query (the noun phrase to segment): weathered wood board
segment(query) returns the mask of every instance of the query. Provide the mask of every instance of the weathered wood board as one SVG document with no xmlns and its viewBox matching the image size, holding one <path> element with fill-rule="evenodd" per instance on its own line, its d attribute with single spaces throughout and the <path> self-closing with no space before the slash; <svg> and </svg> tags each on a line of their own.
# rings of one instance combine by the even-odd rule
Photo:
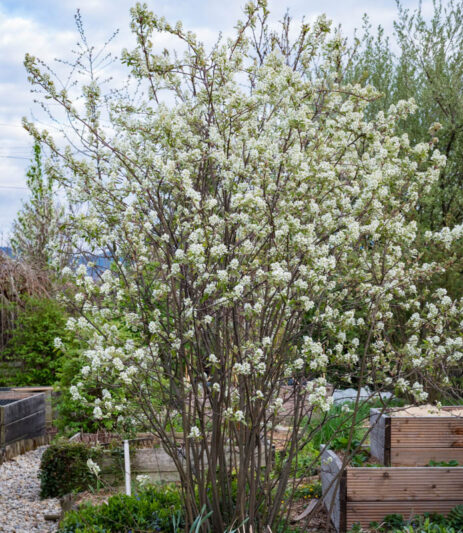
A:
<svg viewBox="0 0 463 533">
<path fill-rule="evenodd" d="M 460 465 L 463 465 L 463 448 L 417 448 L 413 447 L 407 448 L 397 448 L 392 449 L 390 452 L 390 463 L 394 466 L 420 466 L 427 465 L 430 461 L 434 461 L 438 462 L 443 461 L 448 462 L 455 459 Z"/>
<path fill-rule="evenodd" d="M 0 406 L 0 447 L 3 448 L 18 441 L 42 436 L 46 434 L 45 407 L 45 395 L 11 391 L 2 391 L 0 394 L 0 399 L 10 401 L 10 403 Z"/>
<path fill-rule="evenodd" d="M 322 486 L 323 502 L 330 515 L 332 523 L 338 531 L 344 531 L 346 527 L 345 490 L 345 477 L 342 473 L 342 463 L 337 454 L 330 450 L 326 449 L 322 446 L 320 477 Z"/>
<path fill-rule="evenodd" d="M 130 458 L 132 479 L 141 474 L 149 476 L 152 481 L 164 483 L 180 481 L 180 477 L 174 460 L 160 445 L 158 439 L 149 434 L 139 434 L 137 438 L 129 439 L 130 447 Z M 90 446 L 98 444 L 103 447 L 103 454 L 99 462 L 102 477 L 108 484 L 121 485 L 124 480 L 124 464 L 122 452 L 122 440 L 117 434 L 103 433 L 99 434 L 77 433 L 68 440 L 72 442 L 83 442 Z M 183 446 L 184 437 L 183 433 L 175 433 L 175 437 L 178 442 L 177 450 L 179 462 L 184 463 Z M 231 449 L 226 446 L 226 450 Z"/>
<path fill-rule="evenodd" d="M 380 411 L 376 409 L 370 409 L 370 425 L 371 429 L 370 434 L 370 451 L 371 455 L 379 460 L 383 464 L 388 465 L 390 460 L 389 453 L 390 455 L 390 446 L 385 445 L 385 443 L 389 442 L 390 428 L 390 418 L 382 415 Z"/>
<path fill-rule="evenodd" d="M 446 407 L 442 409 L 449 411 L 449 416 L 434 417 L 430 416 L 396 417 L 381 412 L 377 409 L 370 409 L 370 423 L 372 428 L 370 434 L 371 452 L 374 457 L 387 466 L 426 466 L 430 460 L 437 461 L 444 461 L 455 460 L 463 465 L 463 418 L 450 415 L 453 409 L 461 409 L 461 407 Z"/>
<path fill-rule="evenodd" d="M 377 468 L 361 467 L 355 468 L 351 467 L 346 469 L 347 483 L 347 501 L 375 502 L 382 501 L 414 501 L 427 500 L 431 501 L 444 500 L 460 495 L 463 502 L 463 468 L 457 467 L 448 468 L 442 467 L 391 467 Z"/>
<path fill-rule="evenodd" d="M 159 440 L 148 434 L 140 434 L 137 438 L 129 440 L 131 448 L 130 453 L 131 473 L 133 480 L 138 475 L 147 475 L 153 482 L 162 483 L 178 482 L 180 478 L 173 460 L 159 444 Z M 110 485 L 116 486 L 124 484 L 124 462 L 121 447 L 118 452 L 107 445 L 119 443 L 122 447 L 122 442 L 117 434 L 101 434 L 101 438 L 103 442 L 103 454 L 99 461 L 102 479 Z M 75 442 L 84 442 L 90 445 L 96 445 L 99 436 L 94 434 L 78 433 L 68 440 Z M 179 441 L 182 435 L 178 434 Z"/>
<path fill-rule="evenodd" d="M 59 392 L 54 391 L 53 387 L 49 386 L 45 386 L 41 387 L 37 386 L 38 387 L 17 387 L 11 388 L 11 390 L 23 393 L 45 393 L 45 399 L 46 423 L 47 428 L 52 428 L 54 419 L 57 415 L 56 410 L 56 399 L 60 396 Z"/>
<path fill-rule="evenodd" d="M 17 441 L 0 448 L 0 464 L 17 456 L 25 453 L 32 450 L 36 449 L 37 447 L 49 444 L 51 439 L 50 435 L 42 435 L 42 436 L 24 439 Z"/>
</svg>

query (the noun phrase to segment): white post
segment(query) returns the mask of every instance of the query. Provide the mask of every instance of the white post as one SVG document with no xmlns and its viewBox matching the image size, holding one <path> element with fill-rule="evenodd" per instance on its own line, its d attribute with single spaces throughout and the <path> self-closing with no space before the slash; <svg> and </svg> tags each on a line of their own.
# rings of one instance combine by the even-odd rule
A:
<svg viewBox="0 0 463 533">
<path fill-rule="evenodd" d="M 128 440 L 124 440 L 124 455 L 125 477 L 125 483 L 126 495 L 130 496 L 131 494 L 131 476 L 130 461 L 129 442 Z"/>
</svg>

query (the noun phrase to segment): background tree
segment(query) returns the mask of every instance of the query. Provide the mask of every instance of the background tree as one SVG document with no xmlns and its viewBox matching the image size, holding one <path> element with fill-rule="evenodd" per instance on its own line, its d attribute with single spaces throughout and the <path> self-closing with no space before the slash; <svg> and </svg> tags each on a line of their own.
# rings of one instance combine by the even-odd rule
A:
<svg viewBox="0 0 463 533">
<path fill-rule="evenodd" d="M 24 203 L 15 220 L 12 227 L 11 244 L 14 254 L 23 261 L 40 270 L 47 270 L 50 265 L 50 246 L 52 242 L 64 252 L 66 240 L 64 232 L 65 210 L 56 203 L 53 187 L 53 180 L 43 171 L 42 156 L 40 144 L 36 142 L 33 148 L 34 154 L 32 163 L 27 172 L 27 184 L 30 195 L 28 201 Z"/>
<path fill-rule="evenodd" d="M 422 193 L 416 210 L 409 215 L 418 221 L 421 231 L 435 230 L 463 223 L 463 6 L 461 2 L 452 0 L 445 2 L 434 0 L 432 17 L 428 19 L 423 13 L 421 4 L 413 13 L 397 2 L 398 10 L 392 38 L 385 37 L 382 27 L 373 32 L 367 16 L 345 71 L 346 79 L 372 84 L 382 93 L 382 97 L 376 100 L 367 109 L 367 116 L 373 118 L 379 110 L 386 111 L 391 104 L 401 99 L 413 98 L 417 104 L 417 111 L 397 124 L 397 134 L 407 134 L 412 143 L 433 141 L 447 159 L 437 181 L 428 193 Z M 461 274 L 463 270 L 463 250 L 458 247 L 454 256 L 441 256 L 441 260 L 453 265 L 435 283 L 445 286 L 452 294 L 461 296 L 463 289 Z M 427 257 L 432 261 L 440 252 L 430 247 Z"/>
</svg>

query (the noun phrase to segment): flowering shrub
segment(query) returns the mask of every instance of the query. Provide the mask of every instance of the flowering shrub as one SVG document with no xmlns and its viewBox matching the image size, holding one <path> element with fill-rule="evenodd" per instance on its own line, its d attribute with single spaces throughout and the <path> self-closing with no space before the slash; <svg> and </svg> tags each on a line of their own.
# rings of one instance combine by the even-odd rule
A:
<svg viewBox="0 0 463 533">
<path fill-rule="evenodd" d="M 238 23 L 235 37 L 217 43 L 210 51 L 179 23 L 174 27 L 139 4 L 132 11 L 132 27 L 137 39 L 137 49 L 123 52 L 123 60 L 145 91 L 144 96 L 104 95 L 94 76 L 84 83 L 85 110 L 80 112 L 69 92 L 59 90 L 34 57 L 25 58 L 30 80 L 54 103 L 62 106 L 81 138 L 86 158 L 58 146 L 49 134 L 26 125 L 52 153 L 47 168 L 62 186 L 75 209 L 70 230 L 74 245 L 88 255 L 106 255 L 112 263 L 97 283 L 83 266 L 61 272 L 79 287 L 73 303 L 80 316 L 67 323 L 87 345 L 81 379 L 70 391 L 76 401 L 86 402 L 85 389 L 100 386 L 101 394 L 91 403 L 95 419 L 118 416 L 120 424 L 130 420 L 159 436 L 176 464 L 182 484 L 187 526 L 191 524 L 204 506 L 211 510 L 209 530 L 220 531 L 246 520 L 256 530 L 276 524 L 294 460 L 315 407 L 324 414 L 331 406 L 325 374 L 332 364 L 343 370 L 345 379 L 377 389 L 394 387 L 419 401 L 425 399 L 424 381 L 443 385 L 462 356 L 462 302 L 452 301 L 443 291 L 427 292 L 426 283 L 443 265 L 421 261 L 413 213 L 419 206 L 420 193 L 431 188 L 445 159 L 429 142 L 411 146 L 407 136 L 395 136 L 396 124 L 416 108 L 414 101 L 401 101 L 367 122 L 363 110 L 378 95 L 372 87 L 340 84 L 338 75 L 344 46 L 324 17 L 302 26 L 297 37 L 290 39 L 289 19 L 285 18 L 280 32 L 269 30 L 266 1 L 247 4 L 245 21 Z M 283 388 L 290 380 L 291 424 L 279 477 L 272 476 L 273 439 L 284 406 Z M 178 38 L 186 50 L 182 56 L 153 53 L 152 42 L 156 31 Z M 461 237 L 462 227 L 423 236 L 445 248 Z M 180 426 L 185 442 L 179 454 L 174 430 Z"/>
</svg>

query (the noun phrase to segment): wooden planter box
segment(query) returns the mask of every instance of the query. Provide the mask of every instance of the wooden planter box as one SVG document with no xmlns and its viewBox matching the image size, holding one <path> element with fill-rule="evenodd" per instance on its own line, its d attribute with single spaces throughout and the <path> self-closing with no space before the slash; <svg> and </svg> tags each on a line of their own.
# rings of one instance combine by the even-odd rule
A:
<svg viewBox="0 0 463 533">
<path fill-rule="evenodd" d="M 56 401 L 60 394 L 59 392 L 54 391 L 53 387 L 49 386 L 39 386 L 35 387 L 15 387 L 10 389 L 17 392 L 36 393 L 44 393 L 45 395 L 46 428 L 49 429 L 53 427 L 53 422 L 57 416 L 56 407 Z"/>
<path fill-rule="evenodd" d="M 0 394 L 0 462 L 6 458 L 10 458 L 23 452 L 45 443 L 46 435 L 46 414 L 45 395 L 11 391 L 2 391 Z"/>
<path fill-rule="evenodd" d="M 370 409 L 370 425 L 372 429 L 370 434 L 371 454 L 383 464 L 387 466 L 426 466 L 431 459 L 436 462 L 454 460 L 463 465 L 463 418 L 459 418 L 450 414 L 452 410 L 461 409 L 461 406 L 443 407 L 443 410 L 450 412 L 448 417 L 417 416 L 406 416 L 394 417 L 392 413 L 386 414 L 377 409 Z"/>
<path fill-rule="evenodd" d="M 400 513 L 406 518 L 426 512 L 448 513 L 454 506 L 463 504 L 463 467 L 348 467 L 341 473 L 342 463 L 339 457 L 332 450 L 324 450 L 321 457 L 321 478 L 324 504 L 331 512 L 330 517 L 337 531 L 343 533 L 347 531 L 357 522 L 366 529 L 372 521 L 380 522 L 387 514 Z"/>
</svg>

